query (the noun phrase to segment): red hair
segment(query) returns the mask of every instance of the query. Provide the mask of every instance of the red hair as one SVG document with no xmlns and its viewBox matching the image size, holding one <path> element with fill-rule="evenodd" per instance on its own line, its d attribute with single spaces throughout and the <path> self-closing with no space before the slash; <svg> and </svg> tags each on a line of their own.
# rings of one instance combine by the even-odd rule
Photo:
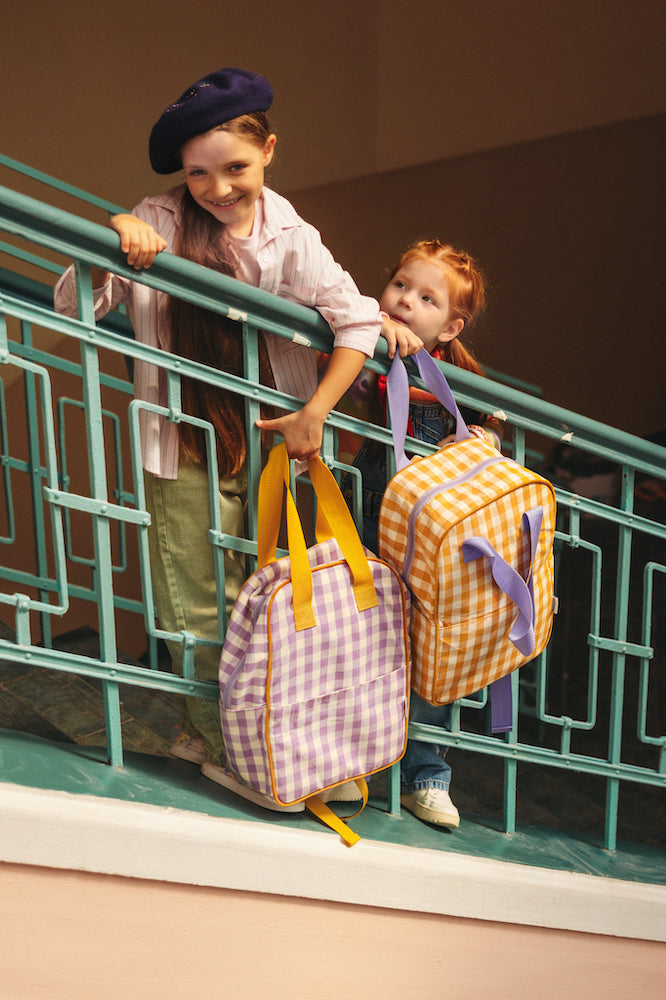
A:
<svg viewBox="0 0 666 1000">
<path fill-rule="evenodd" d="M 446 277 L 450 306 L 450 319 L 462 319 L 466 328 L 471 326 L 484 309 L 486 300 L 484 275 L 476 261 L 467 253 L 435 239 L 419 241 L 408 247 L 390 273 L 391 280 L 404 265 L 412 261 L 423 260 L 440 266 Z M 463 346 L 458 336 L 441 346 L 439 350 L 442 360 L 478 374 L 484 373 L 469 349 Z"/>
</svg>

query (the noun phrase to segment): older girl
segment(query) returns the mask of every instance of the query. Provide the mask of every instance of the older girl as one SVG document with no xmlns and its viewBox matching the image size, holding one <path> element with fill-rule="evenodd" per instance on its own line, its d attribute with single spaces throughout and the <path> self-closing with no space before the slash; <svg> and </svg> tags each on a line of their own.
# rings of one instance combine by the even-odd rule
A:
<svg viewBox="0 0 666 1000">
<path fill-rule="evenodd" d="M 377 302 L 362 295 L 322 243 L 318 232 L 300 218 L 288 201 L 263 185 L 265 171 L 273 159 L 276 141 L 265 113 L 272 101 L 272 90 L 264 77 L 238 69 L 223 69 L 196 82 L 163 112 L 151 132 L 149 148 L 152 167 L 159 174 L 184 173 L 184 182 L 157 196 L 145 198 L 131 213 L 111 219 L 129 264 L 138 270 L 151 266 L 158 252 L 169 251 L 320 311 L 334 331 L 334 349 L 326 374 L 318 384 L 315 353 L 272 335 L 262 340 L 262 369 L 280 390 L 307 401 L 299 411 L 258 424 L 283 435 L 292 458 L 309 459 L 319 453 L 324 419 L 372 354 L 383 322 Z M 151 515 L 151 563 L 158 619 L 163 630 L 216 640 L 218 636 L 216 592 L 212 550 L 209 542 L 208 475 L 203 441 L 190 424 L 169 422 L 155 412 L 142 412 L 141 435 L 147 507 Z M 127 303 L 137 340 L 236 374 L 241 372 L 241 334 L 239 325 L 123 277 L 96 271 L 92 274 L 97 318 L 122 302 Z M 223 533 L 243 535 L 246 499 L 245 438 L 242 402 L 229 393 L 183 379 L 183 411 L 210 421 L 216 432 L 220 480 L 219 495 Z M 186 699 L 182 730 L 171 752 L 199 764 L 206 776 L 269 808 L 281 808 L 243 786 L 225 768 L 217 704 L 198 699 Z M 136 361 L 135 395 L 160 407 L 167 404 L 166 375 L 156 366 Z M 239 555 L 225 552 L 226 604 L 229 612 L 246 575 Z M 220 649 L 198 646 L 195 651 L 195 677 L 217 682 Z M 76 315 L 75 281 L 70 267 L 55 289 L 56 309 Z M 172 643 L 171 654 L 178 670 L 182 662 L 182 645 Z"/>
</svg>

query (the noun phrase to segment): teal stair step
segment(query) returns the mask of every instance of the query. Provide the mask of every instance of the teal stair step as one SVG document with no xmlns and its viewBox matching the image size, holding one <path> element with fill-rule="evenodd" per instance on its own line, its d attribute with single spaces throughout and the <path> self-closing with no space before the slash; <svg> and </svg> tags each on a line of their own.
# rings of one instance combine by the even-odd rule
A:
<svg viewBox="0 0 666 1000">
<path fill-rule="evenodd" d="M 123 768 L 109 767 L 103 747 L 58 743 L 23 733 L 0 730 L 0 782 L 189 811 L 209 816 L 281 825 L 310 830 L 321 830 L 321 836 L 336 836 L 321 827 L 309 813 L 279 815 L 257 807 L 204 778 L 195 765 L 175 759 L 127 751 Z M 384 797 L 375 793 L 376 778 L 370 782 L 370 800 L 364 812 L 349 823 L 363 839 L 417 848 L 448 852 L 563 871 L 570 871 L 617 879 L 662 885 L 666 884 L 666 867 L 662 850 L 623 842 L 614 853 L 604 850 L 597 839 L 533 826 L 520 827 L 516 834 L 504 834 L 495 820 L 463 813 L 460 829 L 451 831 L 423 823 L 404 810 L 397 816 L 389 815 Z M 345 806 L 340 803 L 335 809 L 343 814 Z"/>
</svg>

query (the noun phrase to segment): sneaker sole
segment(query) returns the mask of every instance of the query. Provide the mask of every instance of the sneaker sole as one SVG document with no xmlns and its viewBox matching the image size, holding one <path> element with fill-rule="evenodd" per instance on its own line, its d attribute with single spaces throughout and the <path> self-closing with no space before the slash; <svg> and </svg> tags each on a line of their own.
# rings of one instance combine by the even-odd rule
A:
<svg viewBox="0 0 666 1000">
<path fill-rule="evenodd" d="M 188 749 L 183 745 L 175 744 L 169 749 L 172 756 L 201 766 L 205 761 L 204 753 Z"/>
<path fill-rule="evenodd" d="M 238 795 L 263 808 L 282 813 L 299 813 L 305 810 L 304 802 L 300 802 L 289 805 L 282 805 L 244 784 L 232 774 L 205 761 L 201 768 L 201 773 L 205 776 Z"/>
<path fill-rule="evenodd" d="M 460 823 L 460 817 L 427 809 L 417 802 L 408 799 L 407 796 L 401 796 L 401 804 L 418 818 L 431 824 L 440 825 L 453 829 L 459 828 Z"/>
</svg>

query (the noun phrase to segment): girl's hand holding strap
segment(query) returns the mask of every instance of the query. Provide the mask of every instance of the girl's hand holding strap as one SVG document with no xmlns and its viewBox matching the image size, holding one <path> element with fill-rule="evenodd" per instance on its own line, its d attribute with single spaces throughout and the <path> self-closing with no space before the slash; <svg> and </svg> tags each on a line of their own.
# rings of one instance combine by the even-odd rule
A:
<svg viewBox="0 0 666 1000">
<path fill-rule="evenodd" d="M 323 433 L 323 426 L 327 413 L 321 413 L 311 401 L 299 410 L 271 420 L 259 420 L 255 423 L 263 430 L 276 432 L 283 435 L 289 458 L 305 461 L 312 460 L 318 456 L 321 445 Z"/>
<path fill-rule="evenodd" d="M 491 429 L 477 425 L 469 425 L 467 426 L 471 436 L 484 439 L 494 447 L 497 451 L 501 451 L 501 442 L 497 433 Z M 456 442 L 456 434 L 452 434 L 438 442 L 438 447 L 442 447 L 445 445 Z"/>
<path fill-rule="evenodd" d="M 262 429 L 279 433 L 284 437 L 289 458 L 307 461 L 317 458 L 321 446 L 324 422 L 330 411 L 344 394 L 360 372 L 366 360 L 366 356 L 363 352 L 343 347 L 335 347 L 332 353 L 323 378 L 310 400 L 299 410 L 271 420 L 257 420 L 256 425 Z"/>
</svg>

